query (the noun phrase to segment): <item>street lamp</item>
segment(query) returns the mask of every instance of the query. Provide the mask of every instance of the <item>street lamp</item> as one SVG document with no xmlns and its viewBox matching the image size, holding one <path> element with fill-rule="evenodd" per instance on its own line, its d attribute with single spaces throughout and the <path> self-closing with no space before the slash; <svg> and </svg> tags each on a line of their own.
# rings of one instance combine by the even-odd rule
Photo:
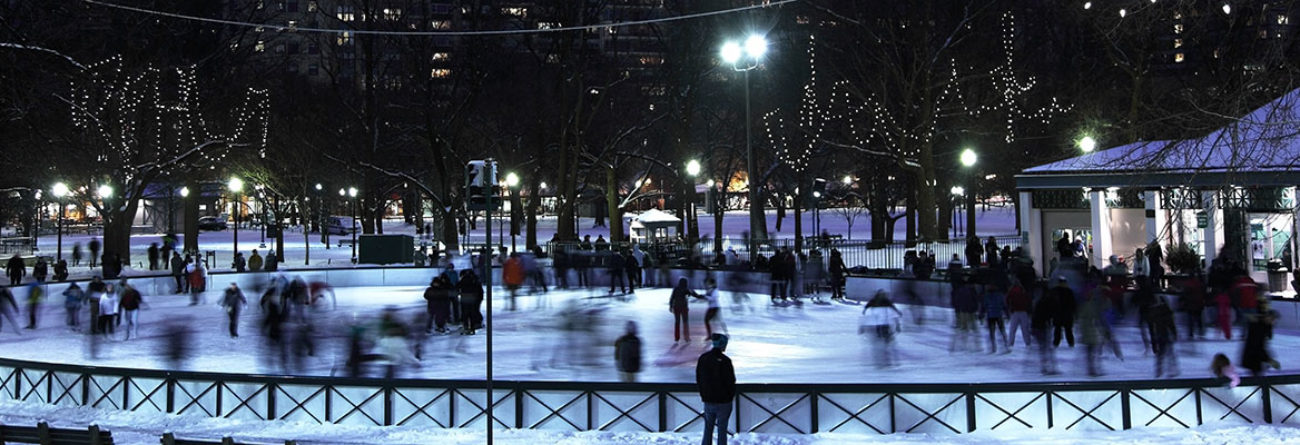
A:
<svg viewBox="0 0 1300 445">
<path fill-rule="evenodd" d="M 966 173 L 971 180 L 970 184 L 971 188 L 970 192 L 965 195 L 966 199 L 966 217 L 967 221 L 966 228 L 966 232 L 968 236 L 977 236 L 976 227 L 976 221 L 975 202 L 978 191 L 979 180 L 974 172 L 972 171 L 977 162 L 978 158 L 977 154 L 972 148 L 965 148 L 960 155 L 960 164 L 967 169 Z"/>
<path fill-rule="evenodd" d="M 261 210 L 262 216 L 262 220 L 260 225 L 260 241 L 259 248 L 266 248 L 265 240 L 266 230 L 266 208 L 265 203 L 266 201 L 263 186 L 260 184 L 254 186 Z"/>
<path fill-rule="evenodd" d="M 351 198 L 350 203 L 351 207 L 352 227 L 352 263 L 356 264 L 358 259 L 357 256 L 357 210 L 356 199 L 358 191 L 355 187 L 349 187 L 347 190 L 347 195 Z M 340 194 L 343 195 L 343 190 L 340 188 Z"/>
<path fill-rule="evenodd" d="M 515 193 L 517 193 L 517 188 L 520 182 L 519 176 L 515 172 L 511 172 L 506 175 L 505 181 L 511 195 L 511 204 L 510 217 L 512 237 L 511 242 L 511 252 L 517 252 L 517 226 L 518 224 L 515 217 L 516 211 L 513 198 Z"/>
<path fill-rule="evenodd" d="M 1095 150 L 1096 146 L 1096 140 L 1090 136 L 1085 136 L 1079 140 L 1078 143 L 1079 148 L 1085 153 L 1089 153 Z"/>
<path fill-rule="evenodd" d="M 59 210 L 57 232 L 57 252 L 56 260 L 62 260 L 62 231 L 64 222 L 65 208 L 64 199 L 69 193 L 69 189 L 66 184 L 62 182 L 58 182 L 52 186 L 52 193 L 58 202 Z"/>
<path fill-rule="evenodd" d="M 720 55 L 724 62 L 730 64 L 735 71 L 740 71 L 744 73 L 745 90 L 745 119 L 746 153 L 750 211 L 750 231 L 751 236 L 749 244 L 750 260 L 754 262 L 757 252 L 755 240 L 766 233 L 759 233 L 759 227 L 766 231 L 765 218 L 758 204 L 760 199 L 756 182 L 756 169 L 751 137 L 749 77 L 749 72 L 758 66 L 767 49 L 767 41 L 763 36 L 755 34 L 748 37 L 742 47 L 741 43 L 734 41 L 728 41 L 722 46 Z"/>
<path fill-rule="evenodd" d="M 685 167 L 686 173 L 692 178 L 691 183 L 691 187 L 689 195 L 690 199 L 687 203 L 686 212 L 688 220 L 687 223 L 687 231 L 690 232 L 690 228 L 697 228 L 697 220 L 696 207 L 694 202 L 695 192 L 695 178 L 699 175 L 701 168 L 700 162 L 693 159 L 688 161 Z M 690 242 L 695 243 L 694 238 Z"/>
<path fill-rule="evenodd" d="M 324 244 L 326 249 L 330 249 L 329 232 L 330 232 L 328 214 L 328 210 L 326 207 L 326 202 L 323 198 L 323 187 L 321 183 L 316 183 L 315 188 L 318 198 L 317 204 L 318 220 L 318 228 L 321 233 L 321 239 Z"/>
<path fill-rule="evenodd" d="M 233 240 L 232 245 L 233 247 L 232 258 L 239 252 L 238 247 L 239 210 L 239 206 L 238 195 L 242 190 L 244 184 L 240 178 L 232 176 L 229 180 L 227 185 L 232 194 L 232 209 L 234 226 L 233 233 Z"/>
</svg>

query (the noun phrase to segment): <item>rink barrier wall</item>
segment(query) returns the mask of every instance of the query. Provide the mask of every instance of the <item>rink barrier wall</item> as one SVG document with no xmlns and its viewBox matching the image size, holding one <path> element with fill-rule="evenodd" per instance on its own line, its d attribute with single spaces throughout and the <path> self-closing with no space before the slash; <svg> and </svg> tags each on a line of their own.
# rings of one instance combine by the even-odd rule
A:
<svg viewBox="0 0 1300 445">
<path fill-rule="evenodd" d="M 274 272 L 219 272 L 210 274 L 208 291 L 219 291 L 233 282 L 246 291 L 258 288 L 275 274 L 283 273 L 288 276 L 299 276 L 308 281 L 325 281 L 335 287 L 426 287 L 440 269 L 409 267 L 360 267 L 354 268 L 291 269 Z M 921 304 L 934 307 L 950 307 L 950 284 L 947 280 L 889 277 L 847 276 L 845 292 L 849 300 L 867 301 L 878 290 L 884 290 L 899 304 Z M 644 269 L 643 274 L 645 286 L 670 288 L 681 278 L 686 278 L 693 288 L 702 288 L 706 277 L 713 277 L 718 281 L 720 289 L 727 291 L 742 291 L 767 296 L 771 290 L 769 274 L 764 272 L 736 271 L 717 269 Z M 148 299 L 175 295 L 175 278 L 169 276 L 140 276 L 128 277 L 131 284 L 141 291 Z M 1271 306 L 1281 315 L 1275 326 L 1280 329 L 1300 329 L 1300 299 L 1274 299 Z M 62 306 L 61 294 L 71 282 L 48 282 L 42 285 L 49 304 Z M 594 269 L 588 272 L 590 281 L 595 288 L 606 288 L 610 282 L 608 274 Z M 14 288 L 15 298 L 24 299 L 28 292 L 25 287 Z M 493 283 L 501 287 L 500 267 L 493 269 Z M 569 283 L 576 285 L 578 271 L 569 270 Z M 1172 307 L 1177 308 L 1177 294 L 1165 294 L 1170 298 Z M 548 285 L 555 286 L 555 276 L 548 273 Z M 919 301 L 906 299 L 910 291 L 919 297 Z M 1207 317 L 1213 310 L 1213 305 L 1207 305 Z M 87 280 L 76 280 L 84 288 Z"/>
<path fill-rule="evenodd" d="M 979 431 L 1032 430 L 1121 430 L 1149 426 L 1188 428 L 1205 424 L 1300 424 L 1300 374 L 1244 378 L 1240 387 L 1226 388 L 1224 380 L 1204 379 L 1033 383 L 945 384 L 738 384 L 730 430 L 743 433 L 809 434 L 822 432 L 958 434 Z M 167 371 L 52 364 L 0 358 L 0 399 L 116 410 L 156 412 L 217 418 L 379 426 L 405 425 L 450 428 L 484 428 L 487 401 L 484 381 L 305 377 Z M 501 428 L 591 431 L 680 432 L 702 429 L 702 407 L 694 384 L 494 381 L 494 422 Z"/>
</svg>

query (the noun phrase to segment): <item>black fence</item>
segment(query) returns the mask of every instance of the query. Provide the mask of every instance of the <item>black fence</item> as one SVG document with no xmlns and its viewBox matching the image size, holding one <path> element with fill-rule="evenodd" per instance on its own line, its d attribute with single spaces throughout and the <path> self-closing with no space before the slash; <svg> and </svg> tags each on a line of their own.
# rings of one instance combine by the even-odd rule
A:
<svg viewBox="0 0 1300 445">
<path fill-rule="evenodd" d="M 823 265 L 832 248 L 840 251 L 846 266 L 850 268 L 857 267 L 874 270 L 885 269 L 903 269 L 905 257 L 911 252 L 915 253 L 923 251 L 936 256 L 936 268 L 945 269 L 954 254 L 959 255 L 964 265 L 967 260 L 965 254 L 966 243 L 960 239 L 949 242 L 889 243 L 856 240 L 805 238 L 798 252 L 808 254 L 813 250 L 819 250 L 823 257 Z M 639 248 L 648 255 L 658 255 L 662 253 L 674 265 L 684 265 L 692 256 L 697 256 L 701 264 L 708 265 L 715 264 L 714 240 L 704 240 L 693 244 L 685 242 L 668 242 L 642 243 Z M 759 254 L 770 257 L 776 251 L 787 248 L 795 252 L 795 239 L 771 239 L 760 242 Z M 748 261 L 746 240 L 739 238 L 723 238 L 724 252 L 729 247 L 737 251 L 740 260 Z M 572 252 L 582 252 L 584 246 L 577 242 L 553 242 L 545 245 L 543 250 L 548 253 L 564 250 Z M 1017 236 L 994 236 L 998 247 L 1008 246 L 1013 250 L 1021 246 L 1021 238 Z M 627 242 L 608 243 L 600 249 L 620 251 L 630 249 L 632 244 Z M 980 240 L 982 248 L 987 237 Z"/>
<path fill-rule="evenodd" d="M 1300 376 L 1247 377 L 1238 388 L 1227 388 L 1223 381 L 1204 379 L 1058 383 L 923 384 L 740 384 L 735 402 L 731 431 L 804 435 L 819 432 L 956 434 L 984 430 L 1117 430 L 1148 426 L 1194 426 L 1211 423 L 1296 425 L 1300 420 Z M 0 359 L 0 399 L 100 408 L 254 420 L 284 420 L 377 426 L 408 425 L 465 428 L 486 427 L 486 393 L 484 381 L 446 380 L 396 380 L 248 375 L 91 367 Z M 701 405 L 693 384 L 498 381 L 494 383 L 494 421 L 499 428 L 657 432 L 694 431 L 702 427 Z"/>
</svg>

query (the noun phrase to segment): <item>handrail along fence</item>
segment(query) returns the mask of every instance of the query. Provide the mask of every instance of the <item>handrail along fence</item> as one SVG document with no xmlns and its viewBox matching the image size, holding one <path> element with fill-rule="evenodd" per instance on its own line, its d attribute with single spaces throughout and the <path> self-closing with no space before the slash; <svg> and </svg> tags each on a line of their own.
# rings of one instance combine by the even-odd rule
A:
<svg viewBox="0 0 1300 445">
<path fill-rule="evenodd" d="M 938 384 L 739 384 L 730 429 L 735 432 L 805 434 L 823 432 L 875 433 L 963 433 L 981 430 L 1056 429 L 1118 430 L 1146 426 L 1195 426 L 1209 423 L 1266 424 L 1300 424 L 1300 375 L 1245 378 L 1238 388 L 1228 388 L 1219 380 L 1206 379 L 1037 383 Z M 468 380 L 418 380 L 250 375 L 96 367 L 0 359 L 0 399 L 100 408 L 254 420 L 282 420 L 382 426 L 410 425 L 464 428 L 484 426 L 487 405 L 485 382 Z M 560 382 L 494 381 L 495 423 L 501 428 L 662 432 L 696 430 L 702 426 L 701 405 L 694 385 L 669 383 Z"/>
</svg>

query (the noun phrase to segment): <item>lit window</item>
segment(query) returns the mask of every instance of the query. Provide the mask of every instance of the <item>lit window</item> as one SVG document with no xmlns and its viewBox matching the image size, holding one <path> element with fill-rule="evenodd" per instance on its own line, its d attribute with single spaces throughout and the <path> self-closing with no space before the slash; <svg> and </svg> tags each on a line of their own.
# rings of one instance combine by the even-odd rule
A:
<svg viewBox="0 0 1300 445">
<path fill-rule="evenodd" d="M 356 17 L 354 10 L 351 6 L 338 6 L 336 17 L 341 21 L 346 22 L 350 22 L 355 21 Z"/>
<path fill-rule="evenodd" d="M 1287 15 L 1283 14 L 1279 14 L 1276 18 L 1277 20 L 1277 24 L 1281 25 L 1285 25 L 1289 24 L 1289 18 Z"/>
<path fill-rule="evenodd" d="M 257 41 L 254 47 L 254 51 L 257 52 L 261 52 L 265 51 L 265 42 L 261 40 L 260 40 L 258 41 Z"/>
<path fill-rule="evenodd" d="M 451 28 L 451 24 L 449 20 L 431 20 L 430 25 L 431 29 L 438 30 L 446 30 Z"/>
<path fill-rule="evenodd" d="M 352 41 L 350 32 L 344 31 L 338 35 L 337 41 L 337 45 L 349 45 Z"/>
<path fill-rule="evenodd" d="M 445 61 L 451 58 L 450 54 L 445 52 L 438 52 L 433 54 L 431 60 L 436 61 Z"/>
<path fill-rule="evenodd" d="M 1173 47 L 1176 48 L 1181 48 L 1183 45 L 1183 39 L 1179 38 L 1173 40 Z"/>
<path fill-rule="evenodd" d="M 383 11 L 383 17 L 387 20 L 399 20 L 402 14 L 402 10 L 399 8 L 384 8 Z"/>
<path fill-rule="evenodd" d="M 435 68 L 431 70 L 431 78 L 445 78 L 450 77 L 451 73 L 451 69 L 439 68 Z"/>
<path fill-rule="evenodd" d="M 527 8 L 519 7 L 508 7 L 501 9 L 501 14 L 505 15 L 523 18 L 527 16 Z"/>
<path fill-rule="evenodd" d="M 1180 63 L 1184 62 L 1185 58 L 1185 54 L 1183 53 L 1176 53 L 1174 56 L 1174 62 L 1176 63 Z"/>
</svg>

